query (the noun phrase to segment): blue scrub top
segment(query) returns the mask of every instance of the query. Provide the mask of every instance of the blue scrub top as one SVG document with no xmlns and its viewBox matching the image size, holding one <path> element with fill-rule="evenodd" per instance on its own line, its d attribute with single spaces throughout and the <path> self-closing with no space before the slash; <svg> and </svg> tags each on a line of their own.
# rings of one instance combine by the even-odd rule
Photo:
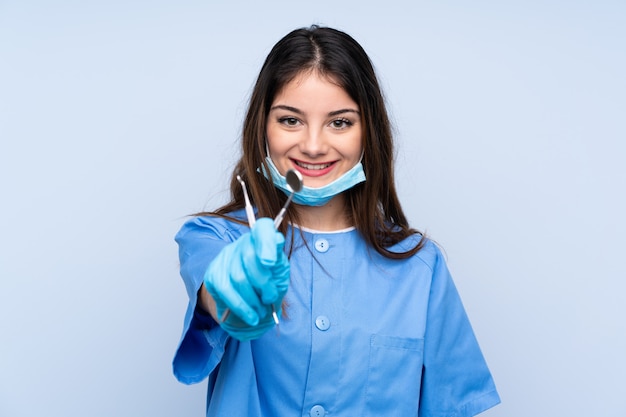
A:
<svg viewBox="0 0 626 417">
<path fill-rule="evenodd" d="M 387 259 L 369 247 L 355 229 L 332 233 L 290 229 L 286 240 L 295 239 L 291 257 L 291 281 L 285 300 L 287 305 L 278 330 L 271 330 L 255 341 L 241 342 L 228 336 L 211 318 L 195 310 L 198 290 L 207 266 L 223 247 L 248 231 L 248 227 L 221 218 L 199 217 L 185 223 L 177 235 L 182 275 L 190 299 L 184 324 L 183 334 L 173 362 L 174 374 L 183 383 L 197 383 L 208 377 L 207 416 L 241 417 L 270 416 L 330 416 L 334 417 L 375 416 L 465 417 L 475 415 L 499 403 L 500 399 L 440 250 L 430 240 L 415 256 L 402 260 Z M 404 251 L 414 246 L 421 237 L 414 236 L 390 249 Z"/>
</svg>

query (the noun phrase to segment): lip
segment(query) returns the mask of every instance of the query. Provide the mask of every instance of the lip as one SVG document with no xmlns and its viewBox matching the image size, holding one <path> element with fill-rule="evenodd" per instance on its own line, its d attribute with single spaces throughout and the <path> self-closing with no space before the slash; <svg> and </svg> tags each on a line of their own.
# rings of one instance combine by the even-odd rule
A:
<svg viewBox="0 0 626 417">
<path fill-rule="evenodd" d="M 294 169 L 295 169 L 305 176 L 312 177 L 320 177 L 325 175 L 332 171 L 336 165 L 337 161 L 322 162 L 310 162 L 298 160 L 292 158 L 291 161 Z M 313 169 L 307 168 L 299 164 L 312 165 L 318 165 L 316 166 L 324 165 L 328 165 L 327 167 L 319 169 Z"/>
</svg>

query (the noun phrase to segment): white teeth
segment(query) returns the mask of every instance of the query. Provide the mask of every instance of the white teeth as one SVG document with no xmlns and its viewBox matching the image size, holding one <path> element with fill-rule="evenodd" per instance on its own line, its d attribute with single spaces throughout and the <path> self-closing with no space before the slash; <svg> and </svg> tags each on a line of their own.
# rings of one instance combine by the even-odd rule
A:
<svg viewBox="0 0 626 417">
<path fill-rule="evenodd" d="M 296 162 L 297 164 L 298 165 L 306 169 L 313 170 L 321 170 L 326 168 L 330 166 L 331 165 L 330 163 L 322 164 L 309 164 L 301 162 Z"/>
</svg>

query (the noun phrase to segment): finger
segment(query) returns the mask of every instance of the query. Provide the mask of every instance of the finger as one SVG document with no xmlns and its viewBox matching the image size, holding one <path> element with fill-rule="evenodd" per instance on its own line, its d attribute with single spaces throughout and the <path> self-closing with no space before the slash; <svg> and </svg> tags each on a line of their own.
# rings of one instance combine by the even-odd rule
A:
<svg viewBox="0 0 626 417">
<path fill-rule="evenodd" d="M 259 295 L 263 304 L 267 305 L 276 301 L 278 297 L 278 292 L 273 281 L 273 269 L 276 265 L 266 265 L 262 264 L 255 251 L 251 246 L 249 252 L 245 254 L 247 260 L 244 262 L 248 281 Z"/>
<path fill-rule="evenodd" d="M 228 311 L 228 315 L 234 315 L 240 318 L 248 324 L 254 327 L 259 321 L 259 316 L 255 310 L 247 301 L 244 297 L 236 291 L 224 291 L 216 288 L 213 292 L 212 290 L 207 288 L 212 295 L 215 291 L 220 300 L 218 304 L 220 312 L 218 312 L 224 320 L 228 317 L 224 312 Z"/>
<path fill-rule="evenodd" d="M 286 255 L 282 254 L 282 256 L 277 264 L 271 268 L 272 274 L 272 278 L 271 282 L 276 290 L 277 298 L 279 298 L 285 295 L 288 289 L 290 278 L 290 266 L 289 261 Z"/>
<path fill-rule="evenodd" d="M 276 262 L 277 256 L 276 248 L 280 240 L 285 241 L 281 234 L 276 232 L 272 219 L 268 218 L 262 218 L 257 220 L 251 232 L 255 251 L 260 261 L 263 265 L 272 265 Z"/>
<path fill-rule="evenodd" d="M 250 282 L 254 288 L 260 291 L 262 286 L 263 286 L 268 282 L 271 277 L 271 272 L 269 268 L 261 262 L 255 247 L 251 241 L 251 244 L 245 246 L 242 251 L 242 257 L 243 259 L 242 264 Z"/>
<path fill-rule="evenodd" d="M 250 327 L 244 323 L 236 320 L 229 320 L 221 325 L 223 329 L 227 331 L 232 337 L 241 341 L 245 341 L 257 339 L 260 337 L 275 325 L 274 321 L 271 317 L 271 309 L 259 322 L 258 326 Z"/>
<path fill-rule="evenodd" d="M 277 292 L 274 284 L 272 281 L 272 270 L 266 266 L 262 265 L 257 257 L 254 257 L 246 266 L 247 277 L 250 284 L 260 296 L 263 304 L 267 304 L 273 302 L 277 297 Z"/>
<path fill-rule="evenodd" d="M 282 252 L 278 254 L 278 260 L 275 265 L 274 265 L 264 270 L 269 272 L 269 278 L 258 290 L 260 293 L 262 302 L 267 305 L 275 303 L 283 297 L 287 291 L 290 277 L 290 265 L 287 256 Z"/>
<path fill-rule="evenodd" d="M 256 287 L 254 281 L 251 276 L 242 259 L 233 263 L 230 269 L 230 282 L 236 292 L 246 304 L 247 306 L 255 311 L 258 317 L 261 317 L 264 307 L 259 296 L 260 292 Z M 243 256 L 243 253 L 239 255 Z"/>
<path fill-rule="evenodd" d="M 279 293 L 276 287 L 273 283 L 269 282 L 261 289 L 261 299 L 264 305 L 269 305 L 274 303 L 279 297 Z"/>
<path fill-rule="evenodd" d="M 259 316 L 254 308 L 254 302 L 257 306 L 261 303 L 249 284 L 247 289 L 236 280 L 241 281 L 241 276 L 245 276 L 238 264 L 237 248 L 234 244 L 225 248 L 211 264 L 206 272 L 210 277 L 210 279 L 205 278 L 204 282 L 207 289 L 216 300 L 216 303 L 222 304 L 234 314 L 251 325 L 256 325 L 259 320 Z"/>
</svg>

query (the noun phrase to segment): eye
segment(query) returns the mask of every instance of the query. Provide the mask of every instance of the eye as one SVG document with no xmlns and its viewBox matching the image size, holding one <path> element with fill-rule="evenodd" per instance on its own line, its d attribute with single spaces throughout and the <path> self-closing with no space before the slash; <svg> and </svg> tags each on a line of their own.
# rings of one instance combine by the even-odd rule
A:
<svg viewBox="0 0 626 417">
<path fill-rule="evenodd" d="M 279 123 L 287 126 L 296 126 L 299 124 L 299 120 L 297 118 L 293 117 L 282 117 L 278 119 L 278 121 Z"/>
<path fill-rule="evenodd" d="M 350 120 L 343 118 L 339 118 L 341 119 L 336 119 L 331 122 L 331 127 L 338 130 L 347 128 L 353 125 L 353 124 Z"/>
</svg>

